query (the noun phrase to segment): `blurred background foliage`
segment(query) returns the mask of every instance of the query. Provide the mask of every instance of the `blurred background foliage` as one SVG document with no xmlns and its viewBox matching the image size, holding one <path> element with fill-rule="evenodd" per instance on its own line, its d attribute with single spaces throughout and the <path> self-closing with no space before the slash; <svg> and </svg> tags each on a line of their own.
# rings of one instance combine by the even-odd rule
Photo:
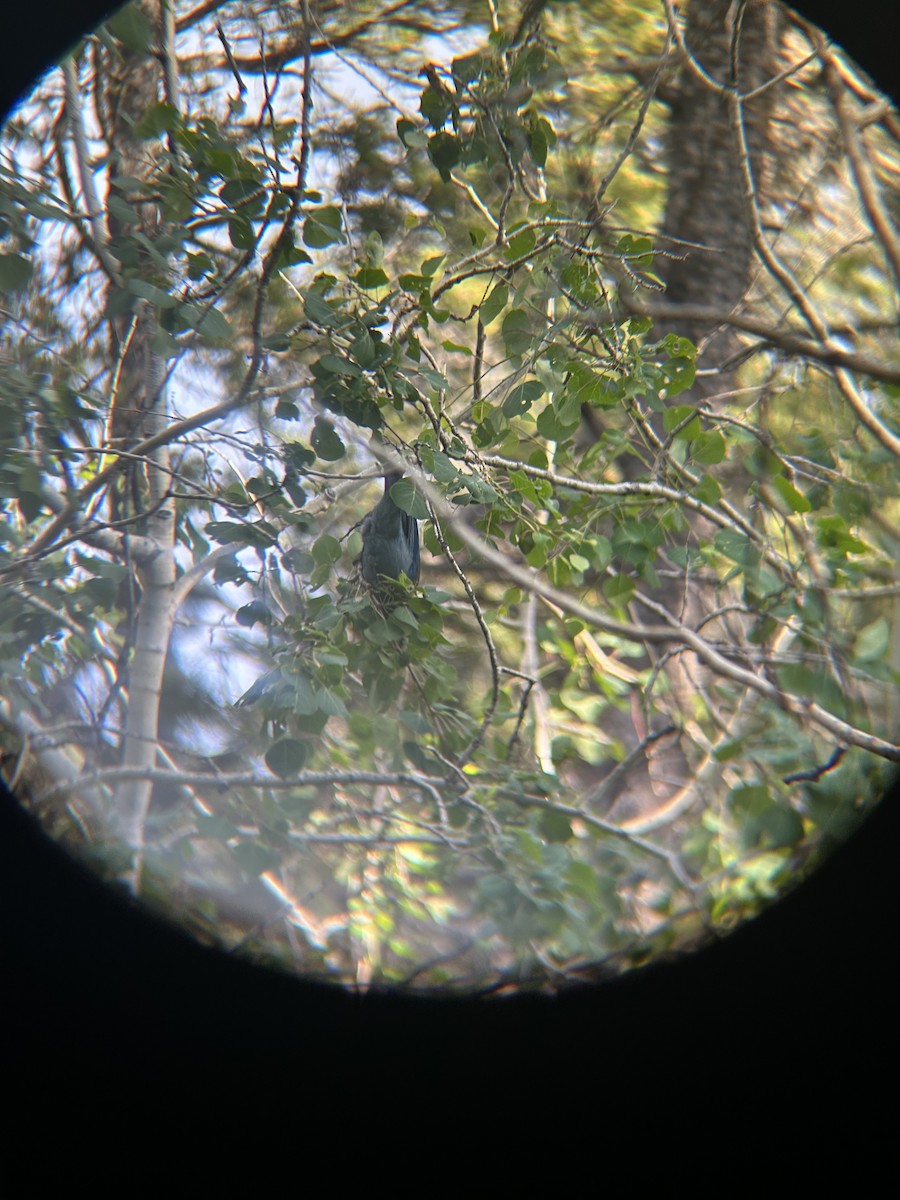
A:
<svg viewBox="0 0 900 1200">
<path fill-rule="evenodd" d="M 202 936 L 314 976 L 347 982 L 494 989 L 604 976 L 717 935 L 779 895 L 850 830 L 897 760 L 898 606 L 898 126 L 896 112 L 815 29 L 776 4 L 548 3 L 167 4 L 140 0 L 86 38 L 9 118 L 0 149 L 0 445 L 0 663 L 6 683 L 0 714 L 4 777 L 59 839 Z M 422 524 L 422 577 L 384 601 L 359 579 L 360 522 L 379 497 L 383 472 L 404 467 L 393 497 Z"/>
</svg>

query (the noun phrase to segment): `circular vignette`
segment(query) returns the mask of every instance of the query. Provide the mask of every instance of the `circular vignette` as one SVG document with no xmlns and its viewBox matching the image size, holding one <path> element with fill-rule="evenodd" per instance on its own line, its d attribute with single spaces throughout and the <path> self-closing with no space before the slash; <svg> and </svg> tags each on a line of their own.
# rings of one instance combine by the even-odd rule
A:
<svg viewBox="0 0 900 1200">
<path fill-rule="evenodd" d="M 515 910 L 512 915 L 512 932 L 501 930 L 500 940 L 503 941 L 503 948 L 500 950 L 502 960 L 507 964 L 516 964 L 512 977 L 501 970 L 498 974 L 492 964 L 486 973 L 486 980 L 473 974 L 469 965 L 461 975 L 463 986 L 474 987 L 481 986 L 485 981 L 492 987 L 505 987 L 510 980 L 524 977 L 526 983 L 535 980 L 544 985 L 560 986 L 567 978 L 579 978 L 582 966 L 589 966 L 591 963 L 591 952 L 594 950 L 593 935 L 588 936 L 576 953 L 567 960 L 565 954 L 561 954 L 557 946 L 552 946 L 549 950 L 543 945 L 535 961 L 531 961 L 526 969 L 522 967 L 521 960 L 517 958 L 515 948 L 510 948 L 510 939 L 519 936 L 514 924 L 517 916 Z M 578 827 L 579 821 L 584 824 L 584 813 L 574 812 L 571 810 L 578 807 L 566 802 L 557 803 L 554 797 L 549 800 L 545 806 L 542 803 L 548 797 L 540 790 L 528 793 L 530 816 L 536 815 L 537 825 L 525 829 L 532 841 L 525 844 L 525 854 L 537 855 L 536 865 L 539 870 L 552 874 L 560 869 L 560 862 L 563 861 L 557 851 L 573 842 L 573 840 L 582 837 L 582 832 Z M 205 828 L 211 839 L 220 838 L 227 843 L 236 839 L 236 848 L 244 847 L 244 871 L 249 889 L 254 890 L 253 880 L 266 875 L 275 880 L 282 890 L 276 893 L 279 903 L 292 905 L 293 930 L 300 929 L 302 936 L 314 941 L 316 937 L 322 938 L 321 922 L 323 914 L 309 910 L 297 899 L 297 889 L 285 884 L 279 873 L 283 864 L 258 861 L 254 850 L 259 847 L 259 826 L 251 821 L 246 827 L 250 830 L 246 834 L 233 819 L 227 830 L 213 831 L 208 823 Z M 802 805 L 787 804 L 781 802 L 782 797 L 778 797 L 779 803 L 771 803 L 772 793 L 771 790 L 762 789 L 758 780 L 752 780 L 749 784 L 740 783 L 740 804 L 738 805 L 742 832 L 746 830 L 748 824 L 756 822 L 761 831 L 757 842 L 742 848 L 750 851 L 772 848 L 773 834 L 772 833 L 773 824 L 776 827 L 776 842 L 779 837 L 786 837 L 788 843 L 799 840 L 798 829 L 802 822 L 810 817 Z M 659 876 L 647 872 L 643 866 L 636 867 L 629 859 L 627 871 L 616 873 L 616 887 L 613 889 L 616 892 L 617 913 L 621 912 L 621 898 L 625 894 L 629 897 L 629 904 L 642 907 L 643 917 L 633 916 L 635 928 L 640 928 L 640 920 L 653 921 L 653 913 L 662 910 L 664 914 L 678 907 L 672 884 L 661 884 Z M 674 877 L 674 887 L 677 889 L 678 884 L 684 886 L 684 878 L 679 878 L 678 872 L 685 872 L 681 846 L 674 849 L 663 841 L 661 844 L 653 844 L 653 848 L 647 852 L 640 843 L 646 836 L 642 830 L 642 821 L 646 823 L 646 815 L 640 812 L 629 814 L 624 818 L 625 823 L 619 819 L 607 820 L 605 814 L 593 814 L 594 826 L 599 832 L 614 838 L 620 835 L 612 830 L 624 830 L 630 837 L 623 839 L 633 849 L 638 851 L 638 857 L 647 853 L 654 861 L 664 864 L 665 871 Z M 298 729 L 286 731 L 282 717 L 276 716 L 276 722 L 280 722 L 277 736 L 271 742 L 263 756 L 267 768 L 277 778 L 275 786 L 282 786 L 277 784 L 277 780 L 290 780 L 290 774 L 303 769 L 308 751 L 307 749 L 309 729 L 308 721 L 306 726 L 301 726 L 297 737 Z M 789 780 L 801 789 L 806 784 L 818 785 L 820 780 L 824 780 L 827 786 L 830 772 L 838 769 L 840 764 L 833 760 L 836 750 L 840 749 L 840 744 L 819 756 L 812 755 L 808 746 L 801 751 L 797 760 L 792 766 L 794 769 L 786 769 L 780 777 L 782 781 Z M 366 942 L 366 937 L 379 938 L 377 933 L 378 922 L 375 922 L 375 929 L 365 929 L 366 922 L 357 918 L 354 935 L 364 950 L 349 951 L 333 974 L 333 977 L 365 983 L 373 980 L 371 962 L 361 972 L 360 961 L 372 959 L 371 946 Z M 508 894 L 501 895 L 503 888 L 493 883 L 491 886 L 495 889 L 491 894 L 491 888 L 483 889 L 487 894 L 488 918 L 492 923 L 492 937 L 505 910 L 512 903 L 513 906 L 527 903 L 532 905 L 532 909 L 539 910 L 544 903 L 552 911 L 560 903 L 558 896 L 522 892 L 522 889 L 517 889 L 509 901 Z M 324 570 L 323 579 L 328 578 L 330 587 L 336 580 L 339 580 L 341 572 L 339 570 L 329 573 L 327 569 L 339 562 L 337 554 L 340 551 L 323 537 L 317 537 L 308 551 L 302 545 L 298 552 L 313 560 L 309 564 L 305 558 L 302 565 L 307 569 L 307 573 L 316 571 L 317 569 Z M 330 215 L 325 214 L 336 211 L 328 205 L 319 205 L 318 215 L 306 217 L 304 244 L 309 251 L 326 249 L 333 231 L 338 231 L 339 225 L 333 223 Z M 312 449 L 316 452 L 321 463 L 332 463 L 335 459 L 329 457 L 336 449 L 333 439 L 338 438 L 338 443 L 343 446 L 333 427 L 326 424 L 320 417 L 315 417 L 311 441 Z M 95 571 L 93 582 L 96 584 L 92 593 L 95 594 L 98 605 L 109 605 L 108 593 L 113 583 L 117 588 L 128 583 L 129 572 L 111 570 L 105 573 L 96 567 L 96 563 L 91 569 Z M 774 513 L 784 510 L 786 505 L 787 514 L 801 514 L 805 511 L 799 497 L 802 491 L 783 472 L 774 476 L 776 479 L 783 479 L 785 483 L 780 490 L 781 500 L 772 505 L 771 511 Z M 232 189 L 234 193 L 223 196 L 221 188 L 218 194 L 228 204 L 233 204 L 238 217 L 233 218 L 231 224 L 234 226 L 229 233 L 234 250 L 241 250 L 241 238 L 246 236 L 246 230 L 238 227 L 240 213 L 245 210 L 250 189 Z M 524 384 L 515 384 L 503 402 L 504 415 L 514 419 L 525 414 L 531 395 L 526 389 L 529 381 L 526 380 Z M 398 785 L 393 776 L 406 775 L 421 780 L 422 776 L 431 779 L 433 776 L 428 773 L 433 768 L 433 757 L 425 764 L 412 758 L 412 769 L 396 772 L 380 771 L 379 786 L 391 787 L 391 786 L 402 786 L 404 781 L 400 780 Z M 614 946 L 610 952 L 613 961 L 613 974 L 620 969 L 623 962 L 642 961 L 647 954 L 647 946 L 634 941 L 623 947 Z M 242 927 L 241 919 L 230 913 L 223 919 L 221 911 L 215 912 L 213 928 L 217 936 L 220 933 L 223 923 L 231 925 L 231 945 L 245 942 L 247 927 Z M 515 357 L 514 351 L 528 350 L 527 342 L 516 341 L 517 332 L 522 339 L 528 337 L 524 330 L 517 330 L 516 323 L 512 322 L 508 326 L 504 320 L 504 350 Z M 112 859 L 104 860 L 103 869 L 113 875 L 121 874 L 128 881 L 132 887 L 137 887 L 133 862 L 121 861 L 113 855 Z M 563 752 L 553 751 L 552 747 L 549 761 L 553 762 L 554 771 L 543 773 L 554 777 L 557 763 L 574 760 L 588 763 L 589 766 L 592 766 L 589 749 L 584 752 L 588 756 L 581 759 L 577 740 L 572 754 L 566 757 L 567 748 L 563 747 Z M 359 882 L 354 881 L 357 896 L 360 897 L 360 911 L 366 911 L 375 890 L 369 889 L 367 894 L 367 884 L 365 880 L 365 863 L 362 867 L 357 866 L 357 873 L 359 875 Z M 433 165 L 439 175 L 443 169 L 449 172 L 453 164 L 444 155 L 445 147 L 437 146 L 432 141 L 430 157 Z M 434 457 L 430 472 L 427 469 L 422 477 L 425 499 L 436 505 L 442 499 L 439 488 L 433 495 L 426 490 L 429 480 L 447 483 L 447 480 L 441 480 L 434 468 Z M 28 497 L 35 494 L 23 485 L 15 497 L 21 512 L 23 504 L 26 517 L 37 519 L 41 515 L 40 508 L 32 514 L 30 511 Z M 580 704 L 589 708 L 597 698 L 590 692 L 585 696 L 585 694 L 571 695 L 568 698 L 569 711 L 580 717 L 576 705 Z M 413 960 L 415 969 L 405 975 L 395 974 L 393 977 L 390 975 L 379 975 L 376 970 L 373 982 L 395 982 L 402 983 L 411 977 L 418 974 L 419 960 Z M 118 593 L 113 597 L 113 604 L 119 604 L 119 613 L 141 606 L 145 594 L 120 600 Z M 612 660 L 613 661 L 613 671 L 618 669 L 620 675 L 613 674 L 614 679 L 619 679 L 619 683 L 630 684 L 636 681 L 629 675 L 629 664 L 622 665 L 615 654 Z M 124 325 L 125 333 L 120 342 L 124 344 L 129 336 L 138 337 L 139 326 L 133 323 L 137 310 L 127 310 L 128 322 Z M 719 444 L 715 441 L 715 437 L 707 438 L 706 449 L 701 452 L 700 462 L 712 460 L 714 466 Z M 134 288 L 131 291 L 132 296 L 138 296 L 139 300 L 146 302 L 152 308 L 158 300 L 158 306 L 161 311 L 168 311 L 165 302 L 156 293 L 148 293 L 148 296 L 135 293 Z M 214 811 L 204 811 L 203 807 L 211 808 L 203 795 L 193 797 L 200 805 L 199 820 L 216 821 L 218 814 Z M 629 264 L 632 258 L 638 259 L 644 253 L 643 246 L 630 245 L 620 252 L 624 262 Z M 493 291 L 484 297 L 484 303 L 498 306 L 497 316 L 506 311 L 507 317 L 511 314 L 500 301 L 504 298 Z M 700 933 L 703 922 L 693 929 L 689 930 L 687 935 L 679 935 L 675 938 L 675 944 L 690 944 Z M 365 505 L 351 512 L 347 509 L 342 525 L 338 528 L 341 534 L 353 523 L 353 516 L 359 516 L 365 511 Z M 440 87 L 436 87 L 429 78 L 428 87 L 423 91 L 431 93 L 432 97 L 426 104 L 435 104 L 434 96 L 440 101 L 450 103 L 442 94 Z M 735 914 L 739 917 L 749 911 L 754 911 L 760 897 L 752 889 L 746 909 L 738 906 Z M 123 518 L 113 512 L 106 512 L 106 532 L 115 532 L 117 520 L 129 520 L 127 513 Z M 533 537 L 530 543 L 520 542 L 519 547 L 533 556 L 529 561 L 540 562 L 540 552 L 535 553 Z M 878 616 L 862 628 L 870 631 L 867 636 L 874 642 L 879 633 Z M 259 495 L 258 491 L 246 492 L 243 498 L 231 498 L 228 502 L 239 507 L 249 503 L 249 499 Z M 730 543 L 730 549 L 732 551 L 731 561 L 737 568 L 747 565 L 740 560 L 741 547 Z M 369 285 L 376 286 L 375 277 L 357 279 L 358 287 L 367 293 L 373 289 Z M 129 41 L 140 42 L 140 31 L 126 30 L 122 32 L 123 45 Z M 126 231 L 119 234 L 127 239 L 128 215 L 123 216 L 123 209 L 118 207 L 118 217 L 110 210 L 114 219 L 123 223 Z M 609 670 L 609 656 L 603 646 L 597 646 L 598 653 L 603 656 L 598 660 L 604 664 L 604 669 Z M 252 605 L 260 601 L 255 600 L 244 606 L 239 611 L 245 611 L 247 609 L 251 610 L 244 613 L 247 621 L 257 613 L 252 610 Z M 389 633 L 394 627 L 390 626 L 390 621 L 397 622 L 393 613 L 381 614 Z M 382 269 L 370 262 L 358 267 L 358 272 L 370 271 L 375 272 Z M 678 433 L 683 431 L 677 429 L 677 421 L 666 432 L 673 436 L 673 446 L 678 442 Z M 361 602 L 357 596 L 345 600 L 345 615 L 350 611 L 349 605 L 365 602 L 365 597 Z M 631 548 L 644 555 L 647 551 L 647 543 L 640 540 Z M 461 800 L 459 795 L 454 794 L 451 798 L 457 806 L 473 799 L 465 794 Z M 140 880 L 140 889 L 145 896 L 149 890 L 152 896 L 152 880 L 149 888 L 146 879 Z M 491 497 L 469 491 L 472 500 L 481 503 Z M 496 854 L 496 845 L 484 844 L 479 850 L 483 853 L 493 853 Z M 371 744 L 373 739 L 381 736 L 381 727 L 376 727 L 374 733 L 370 729 L 367 734 Z M 556 930 L 553 926 L 556 917 L 551 920 L 551 927 L 548 935 L 542 925 L 541 936 L 555 936 Z M 300 970 L 309 973 L 311 965 L 300 955 Z M 521 860 L 509 860 L 503 866 L 518 869 L 521 867 Z M 225 890 L 234 891 L 233 876 L 227 874 Z M 290 815 L 286 818 L 282 815 L 276 817 L 276 820 L 288 820 L 288 828 L 294 834 L 295 826 L 292 823 Z M 165 910 L 168 906 L 171 912 L 171 899 L 162 895 L 160 902 Z M 543 598 L 553 605 L 560 598 L 548 592 Z M 531 929 L 526 926 L 525 941 L 530 945 L 534 940 Z M 387 924 L 392 918 L 391 912 L 381 911 L 382 923 Z M 531 144 L 530 151 L 532 155 L 543 153 L 537 143 Z M 496 476 L 488 475 L 487 479 L 481 479 L 485 486 L 491 487 L 491 480 L 496 482 Z M 105 552 L 113 566 L 118 566 L 115 553 Z M 453 817 L 448 817 L 448 824 L 442 827 L 445 835 L 448 829 L 453 829 Z M 233 530 L 219 529 L 218 531 L 226 539 L 234 533 Z M 562 864 L 562 871 L 568 871 L 573 864 L 569 858 Z M 31 731 L 35 743 L 40 742 L 41 730 Z M 709 505 L 709 498 L 714 494 L 710 490 L 702 502 L 713 509 L 715 505 Z M 619 541 L 618 550 L 621 552 L 626 545 L 626 542 L 631 545 L 630 539 Z M 415 618 L 427 615 L 424 609 L 416 613 L 415 609 L 410 610 Z M 569 630 L 574 640 L 584 632 L 584 630 Z M 405 844 L 414 845 L 413 838 L 404 831 L 404 838 L 406 839 Z M 291 703 L 296 713 L 297 703 L 296 692 L 292 693 Z M 446 801 L 445 796 L 434 800 L 440 816 L 441 800 Z M 680 356 L 670 356 L 669 359 L 659 364 L 664 370 L 670 361 Z M 468 747 L 464 742 L 461 748 L 458 744 L 454 747 L 456 753 L 461 754 L 461 750 L 465 750 Z M 797 863 L 794 860 L 786 860 L 790 870 L 796 869 Z M 203 331 L 200 319 L 190 329 Z M 215 346 L 216 343 L 216 330 L 211 333 L 209 340 Z M 451 144 L 446 147 L 446 153 L 456 153 L 455 147 Z M 255 536 L 268 536 L 268 529 L 261 529 Z M 716 762 L 727 762 L 728 758 L 725 755 L 714 759 Z M 548 472 L 548 467 L 537 465 L 537 472 Z M 773 886 L 779 886 L 783 879 L 783 870 Z M 490 323 L 487 319 L 488 313 L 485 311 L 483 324 L 486 328 Z M 484 457 L 488 457 L 491 447 L 489 445 L 484 447 Z M 146 282 L 139 272 L 131 278 L 137 278 L 140 282 Z M 494 872 L 494 875 L 502 881 L 504 871 Z M 592 781 L 592 786 L 597 787 L 602 783 L 602 775 L 598 781 Z M 180 764 L 182 775 L 191 773 L 184 766 Z M 253 621 L 243 627 L 249 627 L 252 631 L 257 623 Z M 586 554 L 576 551 L 579 560 L 584 560 Z M 350 419 L 361 416 L 355 409 L 352 413 Z M 534 783 L 533 772 L 527 776 L 530 784 Z M 562 642 L 556 642 L 557 651 L 562 652 Z M 421 896 L 411 898 L 419 903 L 424 904 Z M 434 979 L 425 979 L 425 985 L 433 985 Z M 433 604 L 446 604 L 442 599 L 432 601 Z M 226 540 L 218 544 L 226 546 L 234 544 Z M 27 261 L 27 256 L 18 256 L 17 261 Z M 262 916 L 265 918 L 267 921 L 271 915 L 266 910 Z M 570 563 L 568 580 L 572 580 L 572 567 Z M 346 646 L 337 648 L 338 652 L 346 653 Z M 350 844 L 349 835 L 338 834 L 345 837 L 345 843 Z M 299 796 L 302 808 L 307 797 Z M 351 870 L 351 866 L 341 868 L 345 874 Z M 357 361 L 356 366 L 361 368 L 363 371 L 368 369 Z M 699 432 L 705 436 L 712 432 L 705 429 Z M 296 618 L 298 615 L 295 611 L 287 614 L 290 617 Z M 259 919 L 250 923 L 254 930 L 256 925 L 259 924 Z M 474 477 L 475 472 L 465 471 L 466 476 Z M 540 965 L 549 956 L 549 968 L 545 961 L 542 970 Z M 874 651 L 865 661 L 871 661 L 875 657 Z M 557 571 L 557 583 L 552 584 L 556 588 L 561 577 Z M 183 334 L 184 330 L 175 329 L 175 335 Z M 509 736 L 504 740 L 507 747 L 511 744 Z M 332 306 L 332 312 L 339 312 L 339 306 Z M 694 906 L 695 912 L 701 913 L 701 906 Z M 661 945 L 652 946 L 651 951 L 661 949 Z M 325 326 L 332 318 L 326 313 Z M 280 485 L 285 486 L 285 479 L 277 479 Z M 279 354 L 277 346 L 273 346 L 272 353 Z M 839 791 L 846 787 L 846 783 L 842 780 Z M 572 613 L 576 621 L 581 620 L 577 613 Z M 76 824 L 78 819 L 85 820 L 81 814 L 76 815 Z M 649 729 L 650 736 L 660 729 Z M 421 865 L 413 862 L 414 869 L 420 869 Z M 462 537 L 465 530 L 454 531 Z M 219 771 L 222 764 L 216 763 L 215 770 Z M 627 752 L 632 753 L 635 747 L 627 747 Z M 854 789 L 860 786 L 854 781 L 851 785 Z M 290 947 L 290 953 L 296 955 L 293 945 Z M 184 902 L 183 897 L 177 896 L 177 902 Z M 736 788 L 730 789 L 733 800 Z M 339 413 L 339 416 L 347 418 L 346 412 Z M 157 133 L 161 134 L 172 131 L 158 130 Z M 327 943 L 328 930 L 323 931 Z M 554 426 L 554 435 L 561 431 Z M 340 538 L 331 538 L 340 545 Z M 350 555 L 345 556 L 345 562 L 349 563 Z M 82 606 L 80 613 L 84 614 L 87 610 Z M 323 314 L 319 311 L 320 327 Z M 402 943 L 403 937 L 396 938 L 398 943 Z M 172 333 L 163 327 L 162 333 Z M 574 565 L 575 572 L 578 572 L 579 564 Z M 685 780 L 679 780 L 679 786 L 683 786 Z M 775 851 L 783 847 L 774 844 Z M 573 873 L 572 878 L 578 878 L 578 872 Z M 257 898 L 263 899 L 257 888 Z M 484 919 L 479 910 L 478 920 Z M 254 502 L 265 505 L 266 500 Z M 846 537 L 856 536 L 848 531 Z M 549 847 L 553 853 L 545 853 L 546 849 Z M 301 713 L 301 716 L 309 717 L 309 713 Z M 322 970 L 324 976 L 328 975 L 328 970 Z M 22 472 L 18 473 L 20 486 Z M 219 526 L 227 524 L 220 519 Z M 123 368 L 126 355 L 122 355 Z M 535 379 L 536 384 L 540 384 L 540 378 Z M 554 753 L 559 753 L 560 757 L 554 758 Z M 302 817 L 310 814 L 304 810 Z M 450 978 L 448 982 L 455 983 L 456 980 Z M 377 820 L 384 820 L 380 813 Z M 264 941 L 261 949 L 266 952 Z M 477 618 L 478 610 L 472 610 Z M 332 654 L 335 650 L 333 645 L 330 647 Z M 420 799 L 423 793 L 421 791 L 417 793 Z M 326 912 L 324 916 L 326 920 L 330 914 Z M 435 957 L 440 960 L 442 954 L 438 954 Z M 132 850 L 137 842 L 133 839 Z M 361 349 L 358 351 L 360 354 L 367 352 Z M 551 440 L 560 440 L 556 435 Z M 509 581 L 515 584 L 514 576 Z M 588 722 L 595 718 L 589 715 Z M 442 747 L 437 745 L 437 750 L 442 751 Z M 227 561 L 227 556 L 223 555 L 223 561 Z M 579 786 L 583 778 L 579 775 Z M 503 455 L 495 455 L 496 458 L 502 458 Z M 290 498 L 296 503 L 296 496 Z M 694 882 L 688 871 L 688 878 Z M 434 447 L 430 447 L 433 457 Z M 235 579 L 225 581 L 235 583 Z M 688 888 L 684 896 L 692 890 Z M 127 495 L 123 502 L 128 503 Z M 369 325 L 367 328 L 372 329 L 375 326 Z M 327 411 L 335 412 L 333 407 Z M 531 477 L 541 478 L 539 474 Z M 837 534 L 844 532 L 839 528 Z M 306 313 L 309 314 L 309 308 L 306 307 Z M 452 468 L 452 456 L 449 456 Z M 404 814 L 404 820 L 407 820 L 407 814 Z M 764 880 L 764 886 L 770 881 Z M 681 441 L 689 440 L 686 436 Z M 546 811 L 539 811 L 546 806 Z M 684 417 L 690 416 L 686 411 Z M 441 464 L 438 464 L 438 470 L 441 469 Z M 205 774 L 195 771 L 194 774 Z M 456 135 L 447 134 L 451 138 Z M 563 424 L 562 432 L 566 432 Z M 215 757 L 207 754 L 207 758 Z M 631 877 L 637 872 L 635 879 Z M 293 625 L 300 623 L 295 620 Z M 469 737 L 468 742 L 475 738 Z M 367 781 L 362 782 L 368 787 Z M 418 467 L 421 468 L 422 464 L 419 462 Z M 329 558 L 330 555 L 335 555 L 334 558 Z M 321 678 L 315 682 L 321 683 Z M 141 831 L 141 841 L 144 831 Z M 193 897 L 190 900 L 191 903 L 194 903 Z M 127 836 L 124 840 L 128 844 Z M 410 464 L 417 469 L 415 464 Z M 808 500 L 805 492 L 803 495 Z M 487 645 L 487 643 L 482 643 L 482 646 Z M 619 677 L 624 674 L 624 679 Z M 644 889 L 644 894 L 639 894 Z M 594 869 L 589 861 L 591 869 Z M 586 548 L 581 546 L 582 551 Z M 738 554 L 737 558 L 732 555 Z M 405 825 L 404 830 L 409 828 Z M 429 932 L 428 937 L 433 935 Z"/>
</svg>

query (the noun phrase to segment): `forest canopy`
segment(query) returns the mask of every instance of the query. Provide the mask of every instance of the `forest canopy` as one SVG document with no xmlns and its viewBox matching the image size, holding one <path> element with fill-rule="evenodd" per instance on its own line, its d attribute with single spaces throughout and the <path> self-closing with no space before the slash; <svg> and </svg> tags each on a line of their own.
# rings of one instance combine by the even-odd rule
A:
<svg viewBox="0 0 900 1200">
<path fill-rule="evenodd" d="M 604 977 L 726 931 L 789 888 L 849 833 L 900 759 L 898 708 L 900 120 L 888 100 L 816 26 L 770 0 L 501 3 L 139 1 L 85 37 L 12 113 L 0 138 L 0 664 L 2 777 L 53 834 L 107 878 L 219 943 L 336 983 L 492 989 Z M 384 575 L 372 566 L 373 537 L 403 528 L 409 555 Z"/>
</svg>

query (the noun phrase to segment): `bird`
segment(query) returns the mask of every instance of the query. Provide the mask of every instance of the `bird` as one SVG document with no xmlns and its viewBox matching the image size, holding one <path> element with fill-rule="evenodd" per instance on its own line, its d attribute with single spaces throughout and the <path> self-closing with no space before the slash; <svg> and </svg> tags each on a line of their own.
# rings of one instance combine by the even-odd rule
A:
<svg viewBox="0 0 900 1200">
<path fill-rule="evenodd" d="M 390 472 L 384 476 L 384 493 L 376 506 L 364 519 L 361 530 L 363 544 L 360 559 L 361 574 L 365 582 L 374 590 L 383 592 L 386 579 L 398 581 L 402 573 L 414 584 L 418 584 L 420 573 L 420 550 L 418 520 L 399 509 L 390 494 L 391 489 L 403 476 L 402 472 Z"/>
<path fill-rule="evenodd" d="M 404 575 L 414 584 L 418 583 L 420 575 L 420 549 L 418 520 L 403 512 L 389 495 L 393 485 L 403 478 L 403 472 L 391 472 L 384 476 L 384 493 L 375 508 L 364 518 L 361 526 L 362 550 L 358 560 L 363 579 L 385 610 L 389 611 L 395 606 L 396 592 L 391 585 Z M 293 699 L 295 688 L 279 666 L 261 676 L 235 703 L 236 707 L 252 706 L 264 698 L 270 706 L 281 701 L 289 705 Z"/>
</svg>

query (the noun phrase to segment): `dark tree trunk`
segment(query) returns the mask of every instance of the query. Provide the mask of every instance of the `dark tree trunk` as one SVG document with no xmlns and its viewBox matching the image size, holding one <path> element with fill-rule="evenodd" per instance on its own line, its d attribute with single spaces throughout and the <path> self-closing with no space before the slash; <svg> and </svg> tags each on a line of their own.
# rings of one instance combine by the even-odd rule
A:
<svg viewBox="0 0 900 1200">
<path fill-rule="evenodd" d="M 668 136 L 669 191 L 661 233 L 698 244 L 705 249 L 677 248 L 682 257 L 661 260 L 667 304 L 714 306 L 725 314 L 741 300 L 750 282 L 754 251 L 745 204 L 739 151 L 729 119 L 726 96 L 714 86 L 732 84 L 732 0 L 692 0 L 687 8 L 684 39 L 688 52 L 714 83 L 708 82 L 692 64 L 683 63 L 671 114 Z M 783 18 L 780 8 L 768 0 L 751 0 L 744 13 L 739 42 L 737 85 L 742 96 L 778 73 L 778 42 Z M 701 368 L 724 368 L 723 373 L 699 379 L 694 394 L 709 396 L 732 385 L 727 364 L 737 345 L 730 331 L 718 331 L 710 323 L 688 318 L 668 321 L 664 329 L 682 334 L 701 346 Z M 756 189 L 765 190 L 769 170 L 768 155 L 773 88 L 767 90 L 745 106 L 746 131 Z"/>
<path fill-rule="evenodd" d="M 739 148 L 731 123 L 725 89 L 732 85 L 733 0 L 689 0 L 683 42 L 694 63 L 682 62 L 671 97 L 668 136 L 668 197 L 661 232 L 673 241 L 659 238 L 659 247 L 678 256 L 656 259 L 668 305 L 713 307 L 725 316 L 740 303 L 753 279 L 754 249 Z M 666 825 L 669 811 L 679 811 L 681 790 L 692 778 L 692 767 L 683 755 L 680 739 L 666 738 L 648 756 L 648 777 L 632 776 L 612 812 L 618 820 Z M 698 377 L 689 392 L 679 394 L 675 403 L 707 400 L 735 387 L 735 357 L 740 347 L 734 332 L 714 322 L 688 317 L 654 321 L 654 337 L 675 331 L 698 345 Z M 740 29 L 737 86 L 741 96 L 760 86 L 779 71 L 778 45 L 783 17 L 779 6 L 766 0 L 749 0 Z M 746 136 L 756 193 L 764 196 L 769 186 L 773 141 L 771 107 L 775 89 L 769 89 L 745 105 Z M 719 604 L 716 596 L 694 581 L 688 588 L 682 579 L 668 578 L 655 587 L 642 588 L 657 602 L 691 622 L 699 622 Z M 699 663 L 679 656 L 664 668 L 672 690 L 672 719 L 677 723 L 693 706 L 697 678 L 705 676 Z M 619 462 L 626 478 L 646 475 L 646 458 L 624 456 Z M 629 745 L 642 728 L 622 712 L 620 736 Z M 658 437 L 664 437 L 663 413 L 651 413 L 650 421 Z M 637 616 L 653 621 L 657 614 L 636 603 Z"/>
</svg>

